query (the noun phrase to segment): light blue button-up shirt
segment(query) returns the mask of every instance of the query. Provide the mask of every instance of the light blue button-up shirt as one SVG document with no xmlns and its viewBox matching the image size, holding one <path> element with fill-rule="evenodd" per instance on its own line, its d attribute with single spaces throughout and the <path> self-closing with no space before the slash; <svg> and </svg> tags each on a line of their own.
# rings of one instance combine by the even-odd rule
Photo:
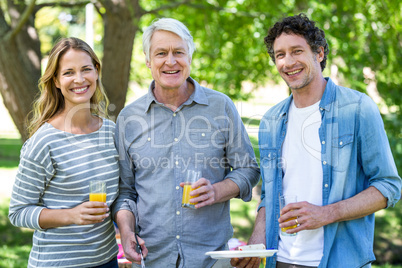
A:
<svg viewBox="0 0 402 268">
<path fill-rule="evenodd" d="M 330 78 L 326 78 L 328 82 L 319 105 L 322 118 L 322 123 L 319 129 L 319 135 L 321 146 L 321 158 L 323 173 L 323 183 L 322 187 L 323 205 L 331 204 L 351 197 L 372 186 L 376 187 L 387 199 L 387 206 L 394 206 L 400 198 L 401 192 L 401 179 L 398 174 L 378 108 L 374 102 L 366 95 L 353 90 L 335 85 Z M 289 106 L 292 100 L 291 96 L 266 112 L 260 123 L 259 140 L 261 163 L 261 172 L 263 183 L 260 207 L 266 207 L 266 236 L 267 248 L 278 248 L 279 232 L 279 211 L 278 196 L 282 191 L 282 171 L 281 164 L 282 146 L 286 135 Z M 319 267 L 329 267 L 333 268 L 346 267 L 369 267 L 371 262 L 375 260 L 373 252 L 374 222 L 374 214 L 354 220 L 334 223 L 324 226 L 324 251 Z M 267 260 L 267 267 L 274 268 L 276 264 L 276 257 L 272 257 Z"/>
<path fill-rule="evenodd" d="M 113 210 L 113 214 L 122 209 L 131 210 L 136 217 L 139 233 L 149 251 L 146 262 L 147 268 L 174 267 L 180 254 L 180 267 L 202 268 L 211 267 L 216 261 L 205 255 L 205 252 L 224 249 L 228 240 L 232 237 L 233 231 L 230 221 L 229 201 L 200 208 L 195 210 L 181 207 L 182 189 L 179 184 L 184 181 L 187 168 L 201 170 L 203 176 L 213 184 L 229 178 L 238 185 L 240 192 L 239 197 L 245 201 L 251 200 L 252 190 L 259 180 L 259 170 L 249 138 L 239 115 L 233 103 L 226 95 L 201 86 L 190 77 L 187 81 L 194 85 L 195 90 L 188 100 L 174 112 L 155 99 L 153 94 L 154 82 L 150 85 L 149 93 L 123 109 L 118 118 L 116 126 L 116 143 L 120 156 L 120 195 Z"/>
</svg>

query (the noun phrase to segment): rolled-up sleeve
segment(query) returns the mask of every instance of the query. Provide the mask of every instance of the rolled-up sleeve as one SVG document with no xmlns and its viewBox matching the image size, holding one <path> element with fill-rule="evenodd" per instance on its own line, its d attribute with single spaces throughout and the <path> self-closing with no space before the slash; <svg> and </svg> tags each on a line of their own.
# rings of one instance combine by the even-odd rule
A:
<svg viewBox="0 0 402 268">
<path fill-rule="evenodd" d="M 381 116 L 377 106 L 368 96 L 364 95 L 362 96 L 359 114 L 359 147 L 361 150 L 360 157 L 364 173 L 369 179 L 369 185 L 378 189 L 387 200 L 387 207 L 393 207 L 401 197 L 401 179 L 397 172 L 397 169 L 392 154 Z"/>
</svg>

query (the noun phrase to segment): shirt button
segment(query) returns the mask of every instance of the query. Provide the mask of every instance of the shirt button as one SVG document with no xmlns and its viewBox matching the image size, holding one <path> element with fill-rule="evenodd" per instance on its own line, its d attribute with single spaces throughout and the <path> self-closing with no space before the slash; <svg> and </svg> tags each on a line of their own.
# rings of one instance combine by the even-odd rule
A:
<svg viewBox="0 0 402 268">
<path fill-rule="evenodd" d="M 322 141 L 323 146 L 325 143 L 325 141 Z"/>
<path fill-rule="evenodd" d="M 174 138 L 174 141 L 177 142 L 178 140 L 178 138 Z"/>
<path fill-rule="evenodd" d="M 320 108 L 321 112 L 323 109 L 321 106 Z"/>
<path fill-rule="evenodd" d="M 176 239 L 180 239 L 180 236 L 178 235 L 177 234 Z"/>
<path fill-rule="evenodd" d="M 181 188 L 178 186 L 176 186 L 176 190 L 179 190 Z"/>
<path fill-rule="evenodd" d="M 344 143 L 342 141 L 338 144 L 342 145 Z"/>
<path fill-rule="evenodd" d="M 176 113 L 173 113 L 174 118 L 176 115 Z"/>
<path fill-rule="evenodd" d="M 328 163 L 325 161 L 323 161 L 323 164 L 326 165 Z"/>
<path fill-rule="evenodd" d="M 200 134 L 204 137 L 205 135 L 205 133 Z"/>
<path fill-rule="evenodd" d="M 150 141 L 151 141 L 151 138 L 149 136 L 147 140 Z"/>
<path fill-rule="evenodd" d="M 177 161 L 174 163 L 177 165 L 180 163 Z"/>
<path fill-rule="evenodd" d="M 176 214 L 179 215 L 180 215 L 180 211 L 177 211 Z"/>
<path fill-rule="evenodd" d="M 328 186 L 328 184 L 323 185 L 325 186 L 326 189 Z"/>
</svg>

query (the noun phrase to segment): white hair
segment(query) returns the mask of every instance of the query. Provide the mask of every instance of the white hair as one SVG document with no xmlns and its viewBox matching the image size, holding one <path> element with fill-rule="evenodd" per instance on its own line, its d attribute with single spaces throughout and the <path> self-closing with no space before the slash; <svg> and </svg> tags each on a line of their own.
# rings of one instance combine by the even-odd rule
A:
<svg viewBox="0 0 402 268">
<path fill-rule="evenodd" d="M 187 43 L 190 58 L 192 58 L 193 53 L 195 50 L 195 45 L 193 41 L 193 37 L 191 36 L 190 32 L 186 26 L 178 20 L 170 18 L 163 18 L 155 20 L 150 26 L 148 26 L 145 30 L 143 34 L 143 50 L 145 54 L 146 59 L 149 63 L 150 57 L 151 39 L 154 33 L 154 32 L 162 30 L 171 32 L 177 35 Z"/>
</svg>

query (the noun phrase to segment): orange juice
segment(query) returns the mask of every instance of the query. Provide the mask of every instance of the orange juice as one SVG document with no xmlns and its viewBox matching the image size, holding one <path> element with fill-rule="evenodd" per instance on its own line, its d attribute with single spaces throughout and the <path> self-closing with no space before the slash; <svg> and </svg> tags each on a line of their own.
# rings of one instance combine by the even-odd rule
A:
<svg viewBox="0 0 402 268">
<path fill-rule="evenodd" d="M 90 193 L 89 197 L 89 201 L 105 202 L 104 203 L 106 202 L 106 193 Z"/>
<path fill-rule="evenodd" d="M 297 224 L 295 224 L 295 225 L 287 227 L 281 228 L 281 231 L 285 233 L 286 233 L 286 230 L 292 229 L 297 227 Z M 292 218 L 291 218 L 287 221 L 286 222 L 293 220 L 296 220 L 296 217 Z"/>
<path fill-rule="evenodd" d="M 282 214 L 282 209 L 289 204 L 298 202 L 297 201 L 297 196 L 293 195 L 281 195 L 283 196 L 279 196 L 279 200 L 280 210 L 281 216 Z M 281 228 L 281 234 L 287 236 L 294 236 L 297 234 L 295 233 L 290 234 L 286 233 L 286 230 L 292 229 L 297 227 L 297 224 L 287 227 L 283 228 Z M 297 219 L 298 218 L 294 217 L 286 221 L 286 222 Z"/>
<path fill-rule="evenodd" d="M 106 201 L 106 193 L 90 193 L 89 198 L 90 201 L 94 201 L 101 202 L 105 203 Z M 101 215 L 106 213 L 96 213 L 96 215 Z"/>
<path fill-rule="evenodd" d="M 190 203 L 190 201 L 189 200 L 193 198 L 198 197 L 198 195 L 192 196 L 190 196 L 190 192 L 194 190 L 194 189 L 191 188 L 191 183 L 186 183 L 183 188 L 182 206 L 183 207 L 191 208 L 195 208 L 195 204 L 197 203 Z"/>
</svg>

